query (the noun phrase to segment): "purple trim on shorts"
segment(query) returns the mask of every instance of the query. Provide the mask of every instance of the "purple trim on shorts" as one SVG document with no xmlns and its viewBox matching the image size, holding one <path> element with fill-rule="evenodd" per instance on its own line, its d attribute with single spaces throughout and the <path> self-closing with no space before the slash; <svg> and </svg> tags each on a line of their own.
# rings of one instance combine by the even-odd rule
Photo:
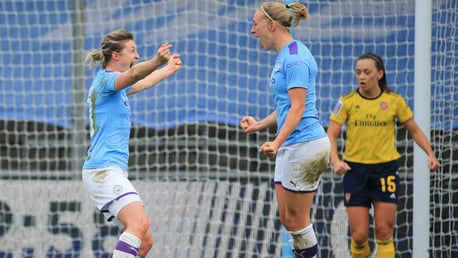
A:
<svg viewBox="0 0 458 258">
<path fill-rule="evenodd" d="M 284 189 L 290 192 L 297 193 L 313 193 L 317 192 L 318 189 L 313 190 L 309 191 L 297 191 L 289 189 L 284 187 L 280 181 L 274 181 L 274 184 L 278 185 L 276 184 L 278 184 L 282 185 L 283 189 Z"/>
<path fill-rule="evenodd" d="M 123 251 L 122 252 L 130 254 L 136 257 L 138 253 L 138 248 L 136 248 L 120 240 L 116 242 L 115 250 Z"/>
<path fill-rule="evenodd" d="M 105 204 L 100 210 L 100 212 L 108 212 L 110 211 L 106 208 L 115 200 L 111 201 Z M 114 199 L 117 201 L 123 197 L 125 197 L 127 195 L 134 194 L 138 194 L 135 192 L 129 192 L 125 193 L 121 195 Z"/>
<path fill-rule="evenodd" d="M 126 193 L 125 193 L 117 197 L 115 200 L 118 200 L 127 195 L 134 194 L 138 194 L 135 192 L 128 192 Z"/>
</svg>

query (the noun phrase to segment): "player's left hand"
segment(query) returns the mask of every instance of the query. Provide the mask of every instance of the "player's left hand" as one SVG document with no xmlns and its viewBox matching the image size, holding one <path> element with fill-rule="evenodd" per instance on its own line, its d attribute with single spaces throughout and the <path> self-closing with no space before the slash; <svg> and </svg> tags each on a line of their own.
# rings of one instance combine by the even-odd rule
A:
<svg viewBox="0 0 458 258">
<path fill-rule="evenodd" d="M 266 156 L 270 158 L 276 157 L 275 156 L 278 150 L 279 146 L 274 142 L 264 142 L 266 143 L 262 144 L 259 150 Z"/>
</svg>

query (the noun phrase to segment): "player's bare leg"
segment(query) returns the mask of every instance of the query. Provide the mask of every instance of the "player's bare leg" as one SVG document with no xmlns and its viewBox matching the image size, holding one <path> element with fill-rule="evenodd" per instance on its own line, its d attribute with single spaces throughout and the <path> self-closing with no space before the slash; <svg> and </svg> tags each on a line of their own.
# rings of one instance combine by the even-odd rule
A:
<svg viewBox="0 0 458 258">
<path fill-rule="evenodd" d="M 369 225 L 369 208 L 365 207 L 347 207 L 347 212 L 348 218 L 351 234 L 352 239 L 351 244 L 351 252 L 353 258 L 369 258 L 371 251 L 368 243 Z"/>
<path fill-rule="evenodd" d="M 310 258 L 316 257 L 318 250 L 318 244 L 309 215 L 314 196 L 314 192 L 306 193 L 297 193 L 286 190 L 280 184 L 276 184 L 275 187 L 278 205 L 279 205 L 280 219 L 285 228 L 289 231 L 291 238 L 290 242 L 295 256 L 297 258 L 305 257 Z"/>
<path fill-rule="evenodd" d="M 375 234 L 377 246 L 377 251 L 376 258 L 395 258 L 395 249 L 393 239 L 393 232 L 397 209 L 397 205 L 393 203 L 379 202 L 374 202 L 374 210 L 375 230 Z"/>
<path fill-rule="evenodd" d="M 123 231 L 117 243 L 113 254 L 113 258 L 135 258 L 139 255 L 145 256 L 151 248 L 153 243 L 152 236 L 147 238 L 146 233 L 150 233 L 148 217 L 141 202 L 133 202 L 122 208 L 118 215 L 118 218 L 124 226 Z"/>
</svg>

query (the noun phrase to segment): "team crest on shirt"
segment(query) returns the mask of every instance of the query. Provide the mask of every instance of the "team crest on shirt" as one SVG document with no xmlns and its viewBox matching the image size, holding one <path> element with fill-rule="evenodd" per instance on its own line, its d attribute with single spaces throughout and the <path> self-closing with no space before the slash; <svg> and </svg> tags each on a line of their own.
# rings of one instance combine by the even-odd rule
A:
<svg viewBox="0 0 458 258">
<path fill-rule="evenodd" d="M 380 107 L 382 110 L 386 110 L 388 107 L 388 103 L 386 102 L 382 102 L 380 103 Z"/>
<path fill-rule="evenodd" d="M 341 111 L 343 104 L 341 100 L 339 100 L 335 105 L 333 111 L 332 109 L 332 114 L 335 115 L 336 115 Z"/>
</svg>

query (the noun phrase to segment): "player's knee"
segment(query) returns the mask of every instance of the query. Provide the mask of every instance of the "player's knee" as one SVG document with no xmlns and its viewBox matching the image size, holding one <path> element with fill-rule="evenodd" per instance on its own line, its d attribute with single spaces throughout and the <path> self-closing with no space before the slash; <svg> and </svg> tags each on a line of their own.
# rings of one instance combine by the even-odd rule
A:
<svg viewBox="0 0 458 258">
<path fill-rule="evenodd" d="M 284 217 L 286 218 L 281 219 L 281 221 L 284 227 L 289 231 L 295 231 L 299 229 L 300 227 L 300 223 L 298 223 L 294 218 L 288 217 Z"/>
<path fill-rule="evenodd" d="M 143 238 L 138 252 L 138 256 L 141 257 L 146 257 L 148 253 L 151 249 L 153 246 L 153 239 L 150 233 L 148 232 L 146 236 Z"/>
<path fill-rule="evenodd" d="M 125 226 L 126 231 L 132 232 L 136 235 L 138 236 L 142 236 L 146 235 L 149 229 L 150 225 L 148 220 L 146 219 L 137 219 L 139 220 L 135 220 L 129 221 L 129 223 Z"/>
<path fill-rule="evenodd" d="M 289 231 L 296 231 L 303 228 L 305 225 L 309 225 L 310 223 L 310 218 L 307 217 L 299 214 L 300 213 L 288 213 L 288 212 L 279 218 L 285 228 Z"/>
<path fill-rule="evenodd" d="M 368 235 L 363 233 L 354 232 L 352 235 L 352 241 L 353 241 L 357 244 L 359 245 L 364 243 L 368 241 Z"/>
<path fill-rule="evenodd" d="M 148 234 L 150 226 L 149 221 L 142 221 L 138 226 L 139 229 L 141 234 L 145 235 Z"/>
<path fill-rule="evenodd" d="M 389 239 L 393 234 L 393 228 L 389 226 L 375 226 L 375 233 L 376 239 L 379 239 L 384 240 Z"/>
<path fill-rule="evenodd" d="M 358 244 L 361 244 L 367 241 L 368 241 L 369 235 L 368 229 L 363 227 L 359 227 L 353 228 L 351 226 L 351 236 L 352 240 Z"/>
<path fill-rule="evenodd" d="M 145 248 L 148 250 L 150 250 L 153 246 L 154 241 L 153 240 L 152 236 L 150 235 L 149 237 L 145 239 Z"/>
</svg>

